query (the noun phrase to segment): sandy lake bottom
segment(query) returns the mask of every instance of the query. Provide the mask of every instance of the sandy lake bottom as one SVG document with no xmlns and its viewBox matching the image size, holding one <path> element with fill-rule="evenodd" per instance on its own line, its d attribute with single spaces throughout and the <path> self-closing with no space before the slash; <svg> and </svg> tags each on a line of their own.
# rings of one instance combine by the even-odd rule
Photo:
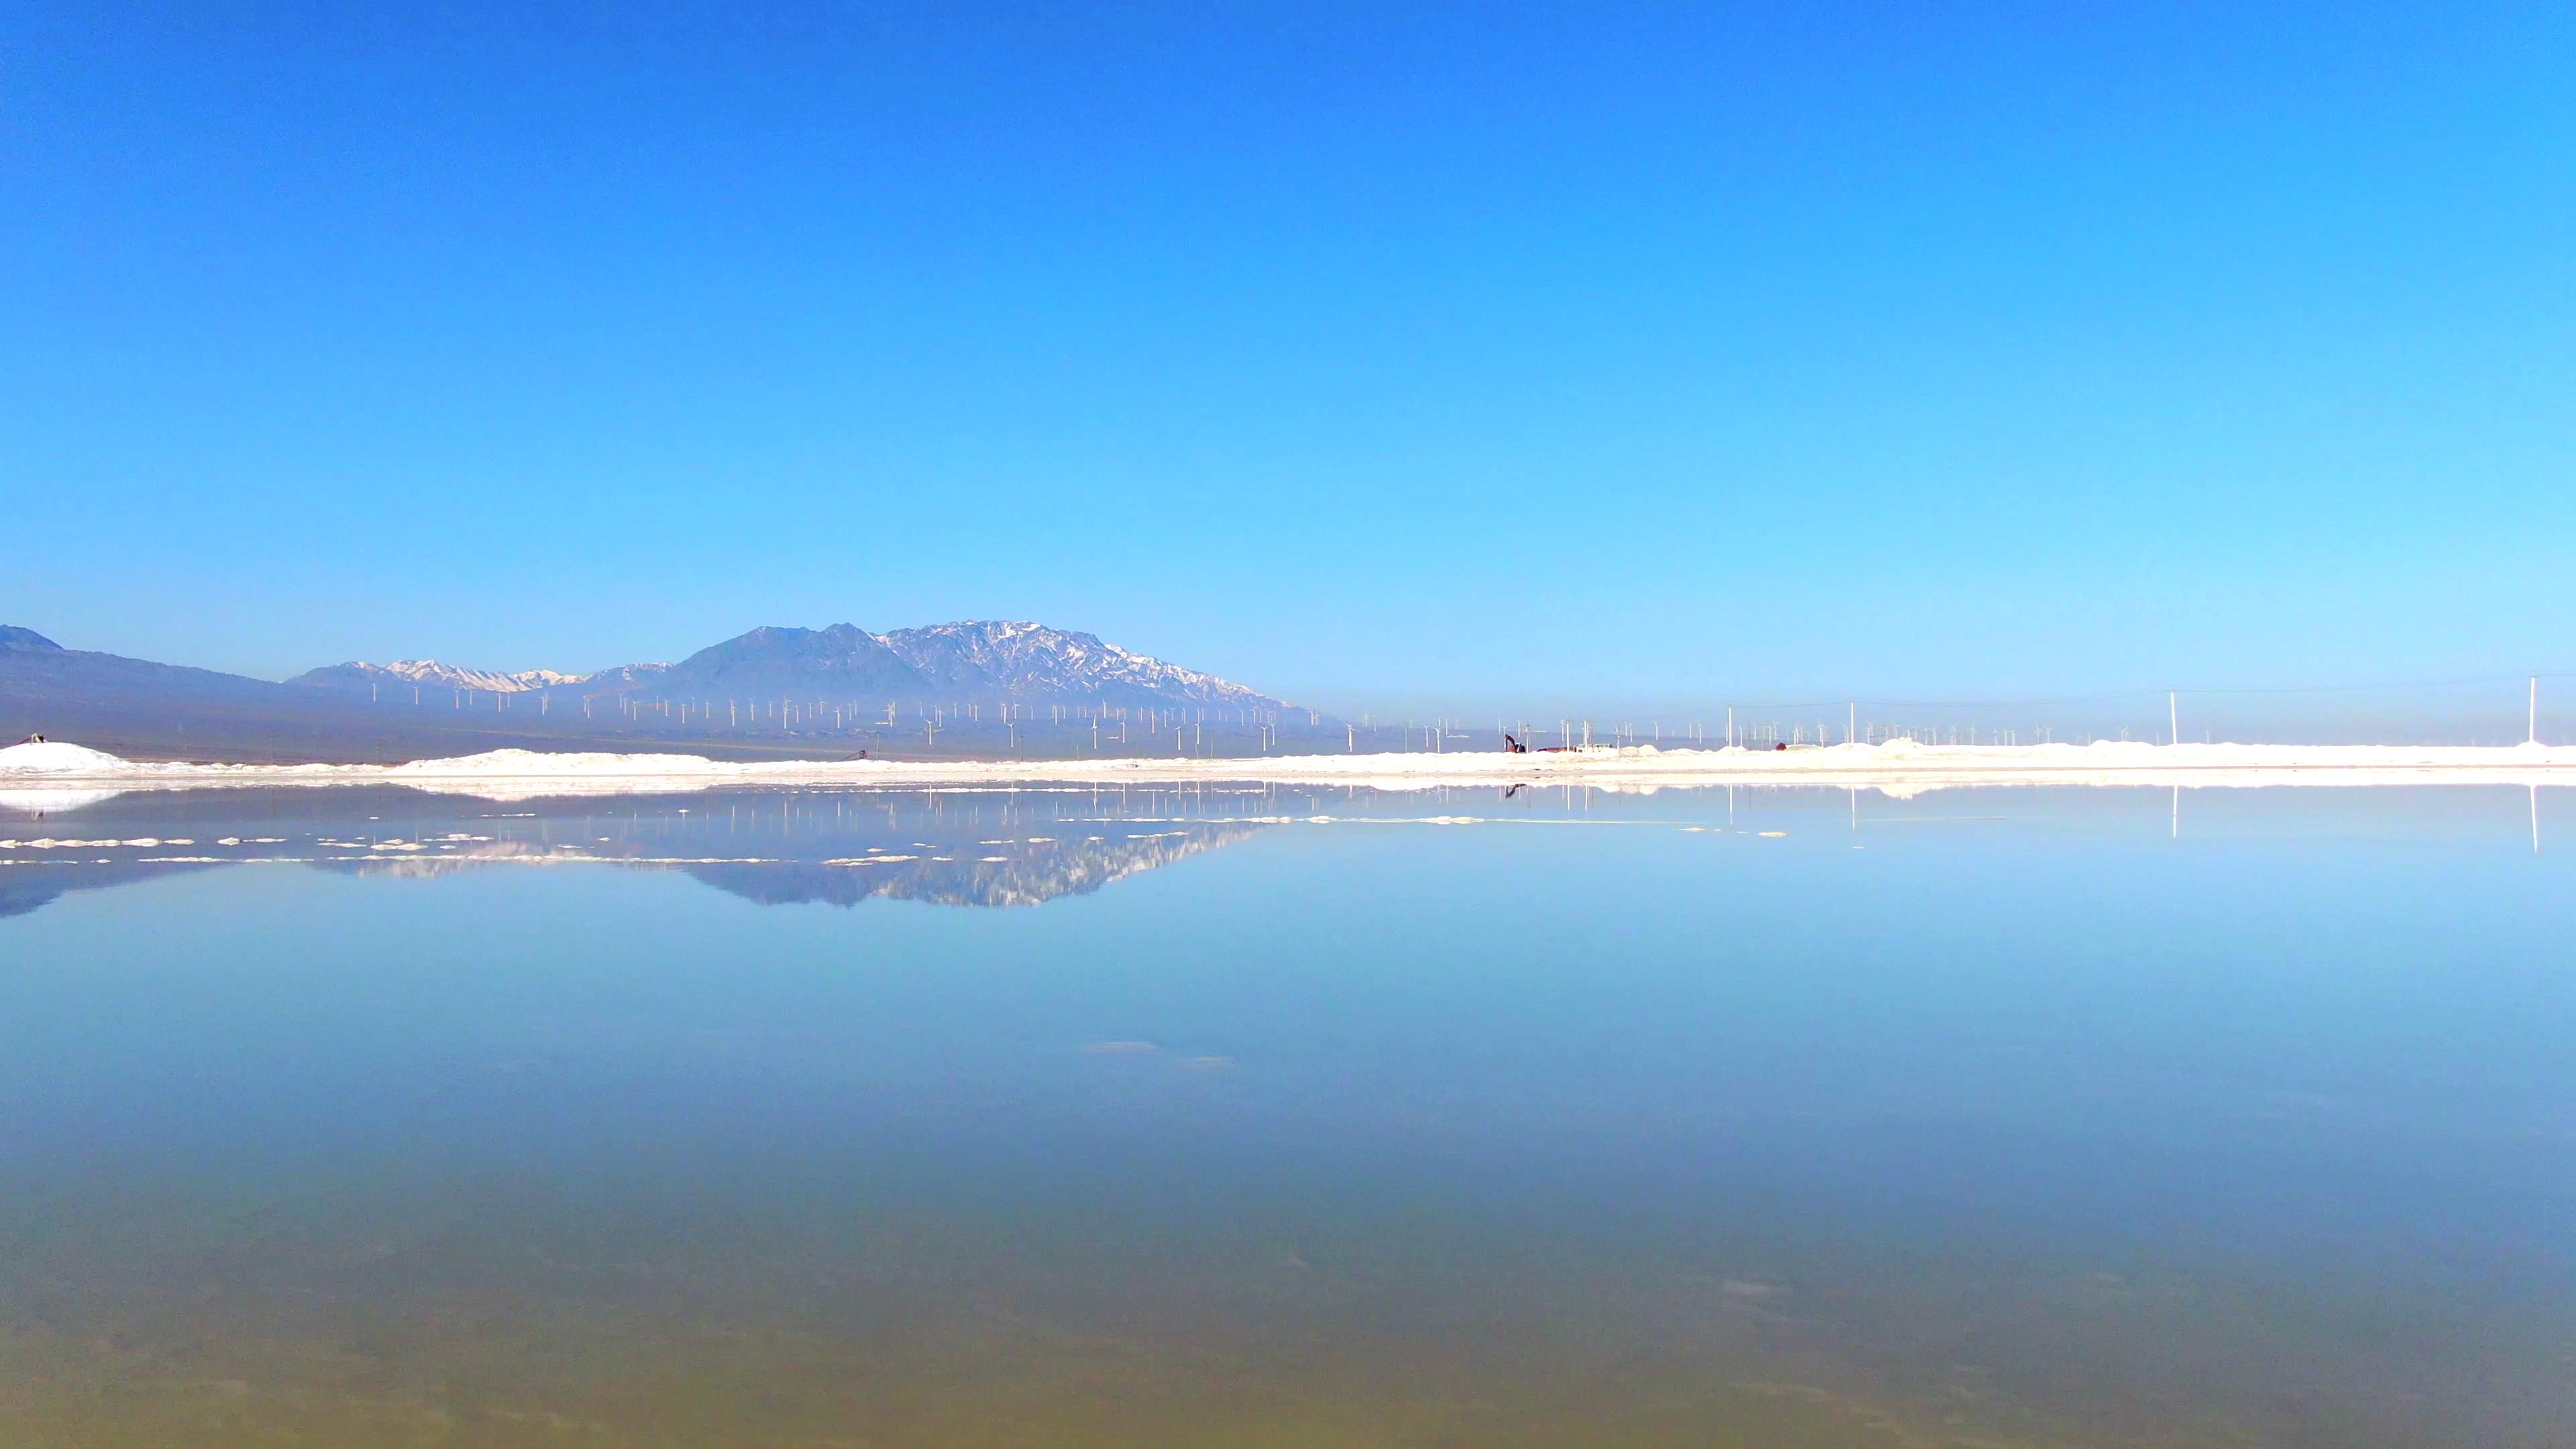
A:
<svg viewBox="0 0 2576 1449">
<path fill-rule="evenodd" d="M 1958 789 L 1909 800 L 1830 788 L 1372 791 L 1200 782 L 1177 788 L 746 789 L 501 803 L 390 787 L 10 795 L 0 842 L 0 1443 L 37 1449 L 281 1445 L 2123 1446 L 2559 1446 L 2576 1427 L 2576 790 L 2472 787 L 2332 790 Z"/>
</svg>

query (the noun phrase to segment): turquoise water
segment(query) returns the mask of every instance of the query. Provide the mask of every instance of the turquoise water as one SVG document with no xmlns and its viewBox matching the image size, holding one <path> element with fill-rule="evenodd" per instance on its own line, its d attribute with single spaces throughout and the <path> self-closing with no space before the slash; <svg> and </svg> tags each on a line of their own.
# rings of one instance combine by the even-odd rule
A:
<svg viewBox="0 0 2576 1449">
<path fill-rule="evenodd" d="M 1250 788 L 1173 792 L 727 793 L 507 804 L 379 790 L 132 795 L 1 819 L 0 1030 L 0 1443 L 67 1446 L 164 1444 L 2559 1445 L 2576 1438 L 2576 809 L 2516 790 L 2061 791 L 1352 794 Z"/>
</svg>

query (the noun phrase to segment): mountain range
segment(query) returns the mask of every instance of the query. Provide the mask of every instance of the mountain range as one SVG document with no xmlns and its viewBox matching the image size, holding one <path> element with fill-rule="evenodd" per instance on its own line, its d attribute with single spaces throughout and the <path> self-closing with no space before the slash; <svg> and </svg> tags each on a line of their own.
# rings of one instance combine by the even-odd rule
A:
<svg viewBox="0 0 2576 1449">
<path fill-rule="evenodd" d="M 1107 643 L 1095 635 L 1023 621 L 963 621 L 873 634 L 847 622 L 820 629 L 767 626 L 702 649 L 675 663 L 636 663 L 581 676 L 543 669 L 505 673 L 413 659 L 380 664 L 355 661 L 314 669 L 285 681 L 287 685 L 349 690 L 415 686 L 519 694 L 553 693 L 591 699 L 642 692 L 663 696 L 1081 704 L 1150 708 L 1210 707 L 1278 711 L 1285 703 L 1227 679 L 1181 667 Z"/>
<path fill-rule="evenodd" d="M 1095 635 L 1023 621 L 964 621 L 876 633 L 851 625 L 757 628 L 669 663 L 645 662 L 588 672 L 484 669 L 424 660 L 340 663 L 275 681 L 64 647 L 30 628 L 0 625 L 0 734 L 12 739 L 33 730 L 149 757 L 233 759 L 398 759 L 499 747 L 672 748 L 704 739 L 715 753 L 775 753 L 828 717 L 842 733 L 894 717 L 935 717 L 963 749 L 978 730 L 1001 730 L 1006 712 L 970 706 L 1054 705 L 1057 721 L 1140 712 L 1266 729 L 1289 721 L 1285 702 L 1241 684 L 1109 644 Z M 901 742 L 883 737 L 853 744 L 892 750 Z M 1310 730 L 1321 724 L 1299 709 L 1294 722 Z M 1026 728 L 1005 743 L 1029 748 Z"/>
</svg>

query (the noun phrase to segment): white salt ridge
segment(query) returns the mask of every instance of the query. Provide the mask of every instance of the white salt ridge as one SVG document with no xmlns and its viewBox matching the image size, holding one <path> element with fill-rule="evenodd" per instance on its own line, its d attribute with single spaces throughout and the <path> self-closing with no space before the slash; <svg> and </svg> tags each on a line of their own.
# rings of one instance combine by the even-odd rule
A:
<svg viewBox="0 0 2576 1449">
<path fill-rule="evenodd" d="M 815 761 L 727 762 L 680 754 L 544 753 L 513 749 L 394 765 L 210 765 L 135 762 L 60 741 L 0 748 L 0 785 L 184 788 L 195 786 L 397 784 L 497 798 L 747 785 L 943 785 L 1216 781 L 1412 789 L 1449 785 L 1574 784 L 1616 789 L 1719 784 L 1804 784 L 1872 787 L 1893 794 L 1972 783 L 2229 786 L 2448 783 L 2576 784 L 2576 746 L 2377 746 L 2135 743 L 1939 746 L 1900 741 L 1769 752 L 1731 748 L 1665 750 L 1651 745 L 1551 753 L 1450 752 L 1236 758 L 1134 757 L 1089 760 Z"/>
</svg>

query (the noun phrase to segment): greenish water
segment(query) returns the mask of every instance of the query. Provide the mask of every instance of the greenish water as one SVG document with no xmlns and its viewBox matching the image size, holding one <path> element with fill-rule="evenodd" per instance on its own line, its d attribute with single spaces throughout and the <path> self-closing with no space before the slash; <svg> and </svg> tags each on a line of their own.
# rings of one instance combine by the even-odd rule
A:
<svg viewBox="0 0 2576 1449">
<path fill-rule="evenodd" d="M 2576 869 L 2535 842 L 2523 791 L 1863 792 L 1100 793 L 1088 789 L 947 794 L 735 793 L 504 804 L 383 790 L 141 795 L 1 814 L 0 1019 L 0 1445 L 2561 1445 L 2576 1437 Z"/>
</svg>

